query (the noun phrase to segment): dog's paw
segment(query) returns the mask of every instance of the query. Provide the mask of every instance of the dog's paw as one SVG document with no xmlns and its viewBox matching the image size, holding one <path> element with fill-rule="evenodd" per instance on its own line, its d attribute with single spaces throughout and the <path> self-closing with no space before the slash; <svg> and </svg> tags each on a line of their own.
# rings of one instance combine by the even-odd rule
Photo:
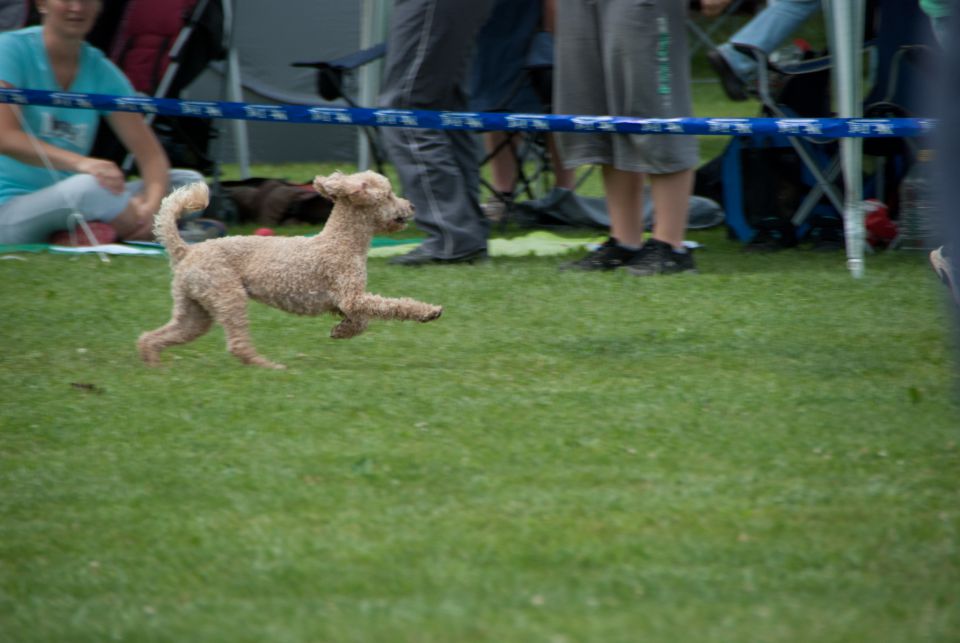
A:
<svg viewBox="0 0 960 643">
<path fill-rule="evenodd" d="M 263 368 L 275 370 L 284 370 L 288 367 L 282 364 L 274 362 L 260 356 L 258 356 L 244 360 L 246 364 Z"/>
<path fill-rule="evenodd" d="M 426 313 L 420 317 L 419 322 L 429 322 L 438 319 L 442 315 L 443 309 L 441 306 L 429 306 Z"/>
<path fill-rule="evenodd" d="M 358 319 L 348 319 L 343 320 L 331 329 L 330 337 L 334 339 L 348 339 L 356 336 L 362 333 L 367 327 L 367 321 Z"/>
</svg>

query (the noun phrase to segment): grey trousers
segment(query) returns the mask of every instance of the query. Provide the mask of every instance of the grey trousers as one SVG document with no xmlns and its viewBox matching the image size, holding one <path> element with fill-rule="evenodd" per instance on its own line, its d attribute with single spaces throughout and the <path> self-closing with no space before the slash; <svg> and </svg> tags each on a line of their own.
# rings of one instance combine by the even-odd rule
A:
<svg viewBox="0 0 960 643">
<path fill-rule="evenodd" d="M 418 250 L 439 259 L 455 259 L 486 248 L 489 226 L 479 207 L 479 171 L 476 135 L 465 131 L 414 129 L 387 127 L 380 130 L 387 155 L 397 172 L 406 198 L 416 207 L 415 224 L 429 236 Z M 380 105 L 389 108 L 463 111 L 467 109 L 467 88 L 469 65 L 476 35 L 489 14 L 494 0 L 396 0 L 391 20 Z"/>
</svg>

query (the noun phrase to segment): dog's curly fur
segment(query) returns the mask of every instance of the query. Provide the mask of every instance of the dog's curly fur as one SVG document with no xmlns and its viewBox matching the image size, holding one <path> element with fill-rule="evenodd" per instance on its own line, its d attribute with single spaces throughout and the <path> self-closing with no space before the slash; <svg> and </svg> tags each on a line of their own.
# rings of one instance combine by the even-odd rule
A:
<svg viewBox="0 0 960 643">
<path fill-rule="evenodd" d="M 181 212 L 205 209 L 210 198 L 206 183 L 196 183 L 179 189 L 164 199 L 155 220 L 154 233 L 168 251 L 173 272 L 172 288 L 173 304 L 172 319 L 166 325 L 141 335 L 137 343 L 141 357 L 148 365 L 159 365 L 161 351 L 169 346 L 187 343 L 206 333 L 215 321 L 224 327 L 228 350 L 245 363 L 272 368 L 284 368 L 257 353 L 250 338 L 246 310 L 249 298 L 294 314 L 313 315 L 330 312 L 344 317 L 331 331 L 331 338 L 349 338 L 364 332 L 370 318 L 427 321 L 438 319 L 443 308 L 407 298 L 387 298 L 366 292 L 366 256 L 373 234 L 398 231 L 406 226 L 413 214 L 412 204 L 394 194 L 387 178 L 372 171 L 348 175 L 337 172 L 327 177 L 315 177 L 314 188 L 335 204 L 322 233 L 314 237 L 231 236 L 188 246 L 180 237 L 176 222 Z"/>
</svg>

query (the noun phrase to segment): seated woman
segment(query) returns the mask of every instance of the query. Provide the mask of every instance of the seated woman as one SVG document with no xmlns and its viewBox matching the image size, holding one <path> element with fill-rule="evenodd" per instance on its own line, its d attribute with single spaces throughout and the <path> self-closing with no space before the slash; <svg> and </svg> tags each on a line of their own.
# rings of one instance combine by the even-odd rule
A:
<svg viewBox="0 0 960 643">
<path fill-rule="evenodd" d="M 98 242 L 153 239 L 152 222 L 161 200 L 172 188 L 204 178 L 193 170 L 173 170 L 159 141 L 140 113 L 106 112 L 107 122 L 134 157 L 141 180 L 127 182 L 121 169 L 112 161 L 89 156 L 96 134 L 100 114 L 92 110 L 33 105 L 18 107 L 0 103 L 0 244 L 43 243 L 56 231 L 72 227 L 71 217 L 78 212 L 85 220 L 103 222 L 93 225 Z M 127 78 L 104 54 L 84 41 L 102 9 L 102 0 L 36 0 L 42 25 L 0 33 L 0 86 L 129 96 L 136 94 Z"/>
</svg>

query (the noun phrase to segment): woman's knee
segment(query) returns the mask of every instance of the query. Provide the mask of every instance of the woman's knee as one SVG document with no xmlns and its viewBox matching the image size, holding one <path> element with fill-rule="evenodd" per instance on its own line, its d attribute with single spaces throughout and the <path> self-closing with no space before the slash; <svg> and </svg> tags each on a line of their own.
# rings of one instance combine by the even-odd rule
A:
<svg viewBox="0 0 960 643">
<path fill-rule="evenodd" d="M 111 221 L 125 209 L 129 200 L 129 195 L 124 193 L 116 194 L 102 187 L 92 175 L 84 174 L 79 174 L 64 180 L 60 184 L 71 204 L 75 204 L 78 210 L 91 220 Z"/>
<path fill-rule="evenodd" d="M 205 181 L 204 176 L 199 172 L 189 169 L 174 168 L 169 171 L 169 181 L 171 190 L 182 186 Z"/>
</svg>

